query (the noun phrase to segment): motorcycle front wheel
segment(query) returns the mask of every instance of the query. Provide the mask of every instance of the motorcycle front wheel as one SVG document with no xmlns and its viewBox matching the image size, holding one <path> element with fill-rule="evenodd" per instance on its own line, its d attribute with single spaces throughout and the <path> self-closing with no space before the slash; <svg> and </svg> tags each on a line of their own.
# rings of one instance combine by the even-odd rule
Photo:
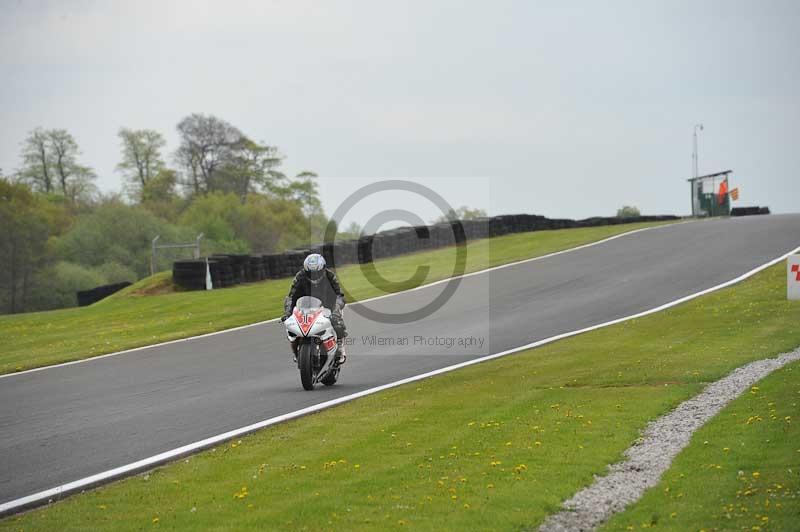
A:
<svg viewBox="0 0 800 532">
<path fill-rule="evenodd" d="M 305 390 L 309 391 L 314 389 L 313 359 L 314 345 L 310 343 L 305 343 L 300 346 L 298 357 L 298 365 L 300 373 L 302 386 Z"/>
</svg>

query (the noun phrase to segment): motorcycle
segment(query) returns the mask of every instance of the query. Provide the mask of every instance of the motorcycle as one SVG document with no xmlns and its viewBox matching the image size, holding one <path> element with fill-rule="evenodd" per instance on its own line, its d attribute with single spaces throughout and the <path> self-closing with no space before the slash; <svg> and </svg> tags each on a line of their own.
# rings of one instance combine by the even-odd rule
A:
<svg viewBox="0 0 800 532">
<path fill-rule="evenodd" d="M 336 355 L 338 348 L 338 338 L 330 320 L 331 310 L 324 307 L 322 301 L 312 296 L 305 296 L 298 299 L 292 314 L 283 323 L 290 343 L 295 354 L 303 388 L 308 391 L 313 390 L 316 383 L 320 382 L 328 387 L 336 383 L 341 367 L 335 363 Z"/>
</svg>

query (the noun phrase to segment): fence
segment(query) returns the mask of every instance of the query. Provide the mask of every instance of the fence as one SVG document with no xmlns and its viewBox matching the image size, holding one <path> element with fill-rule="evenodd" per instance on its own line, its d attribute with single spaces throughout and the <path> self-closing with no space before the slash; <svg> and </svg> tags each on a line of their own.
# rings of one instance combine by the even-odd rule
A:
<svg viewBox="0 0 800 532">
<path fill-rule="evenodd" d="M 302 268 L 304 258 L 311 253 L 320 253 L 332 267 L 348 264 L 364 264 L 379 259 L 420 251 L 436 249 L 476 239 L 489 238 L 516 233 L 555 229 L 605 226 L 631 223 L 676 220 L 678 216 L 642 216 L 629 218 L 597 217 L 582 220 L 560 219 L 550 219 L 543 216 L 522 214 L 492 217 L 423 226 L 398 228 L 353 240 L 337 241 L 331 244 L 320 244 L 276 254 L 258 255 L 212 255 L 206 259 L 175 261 L 173 265 L 173 282 L 187 289 L 205 289 L 207 264 L 214 288 L 233 286 L 239 283 L 290 277 Z"/>
<path fill-rule="evenodd" d="M 158 250 L 168 250 L 173 251 L 187 249 L 192 249 L 193 253 L 194 259 L 200 259 L 200 243 L 205 234 L 201 233 L 195 238 L 195 243 L 162 244 L 158 244 L 161 235 L 156 235 L 151 242 L 152 248 L 151 254 L 150 269 L 151 276 L 158 271 L 161 271 L 158 265 L 159 255 Z"/>
</svg>

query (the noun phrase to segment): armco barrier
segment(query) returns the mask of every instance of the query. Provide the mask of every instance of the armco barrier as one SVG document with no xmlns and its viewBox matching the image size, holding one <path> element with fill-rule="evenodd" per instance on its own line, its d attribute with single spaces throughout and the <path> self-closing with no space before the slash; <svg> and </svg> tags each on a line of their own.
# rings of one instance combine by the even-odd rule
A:
<svg viewBox="0 0 800 532">
<path fill-rule="evenodd" d="M 132 284 L 132 282 L 124 282 L 99 286 L 88 290 L 76 292 L 77 300 L 79 306 L 87 306 L 101 300 L 118 291 Z"/>
<path fill-rule="evenodd" d="M 334 243 L 312 245 L 307 248 L 290 250 L 283 253 L 257 256 L 243 255 L 215 255 L 209 258 L 209 267 L 214 287 L 226 287 L 245 282 L 291 277 L 302 268 L 303 259 L 310 253 L 320 253 L 332 267 L 358 263 L 362 264 L 381 259 L 419 251 L 436 249 L 474 240 L 525 232 L 556 229 L 600 226 L 644 222 L 676 220 L 678 216 L 643 216 L 628 218 L 606 217 L 594 217 L 582 220 L 560 219 L 550 219 L 540 215 L 506 215 L 422 226 L 398 228 L 353 240 L 338 240 Z M 205 260 L 175 261 L 173 268 L 173 281 L 186 289 L 205 289 Z"/>
</svg>

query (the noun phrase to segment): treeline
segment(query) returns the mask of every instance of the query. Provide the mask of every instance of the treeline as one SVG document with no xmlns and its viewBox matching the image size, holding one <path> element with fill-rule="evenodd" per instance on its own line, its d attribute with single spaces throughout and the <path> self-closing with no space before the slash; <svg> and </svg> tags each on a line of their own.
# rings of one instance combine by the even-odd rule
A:
<svg viewBox="0 0 800 532">
<path fill-rule="evenodd" d="M 117 170 L 123 178 L 120 193 L 102 194 L 95 188 L 96 172 L 82 162 L 78 143 L 67 130 L 38 128 L 28 134 L 21 146 L 21 168 L 7 176 L 0 173 L 0 312 L 10 313 L 59 308 L 76 305 L 75 292 L 103 284 L 137 280 L 149 274 L 152 238 L 160 234 L 160 243 L 187 243 L 203 232 L 202 253 L 271 253 L 321 240 L 328 222 L 320 202 L 315 173 L 306 171 L 291 177 L 280 171 L 283 157 L 275 146 L 256 142 L 229 123 L 214 116 L 194 114 L 177 123 L 181 143 L 173 153 L 165 153 L 165 138 L 157 131 L 121 128 L 119 134 L 121 153 Z M 158 268 L 167 270 L 176 254 L 163 253 Z"/>
</svg>

